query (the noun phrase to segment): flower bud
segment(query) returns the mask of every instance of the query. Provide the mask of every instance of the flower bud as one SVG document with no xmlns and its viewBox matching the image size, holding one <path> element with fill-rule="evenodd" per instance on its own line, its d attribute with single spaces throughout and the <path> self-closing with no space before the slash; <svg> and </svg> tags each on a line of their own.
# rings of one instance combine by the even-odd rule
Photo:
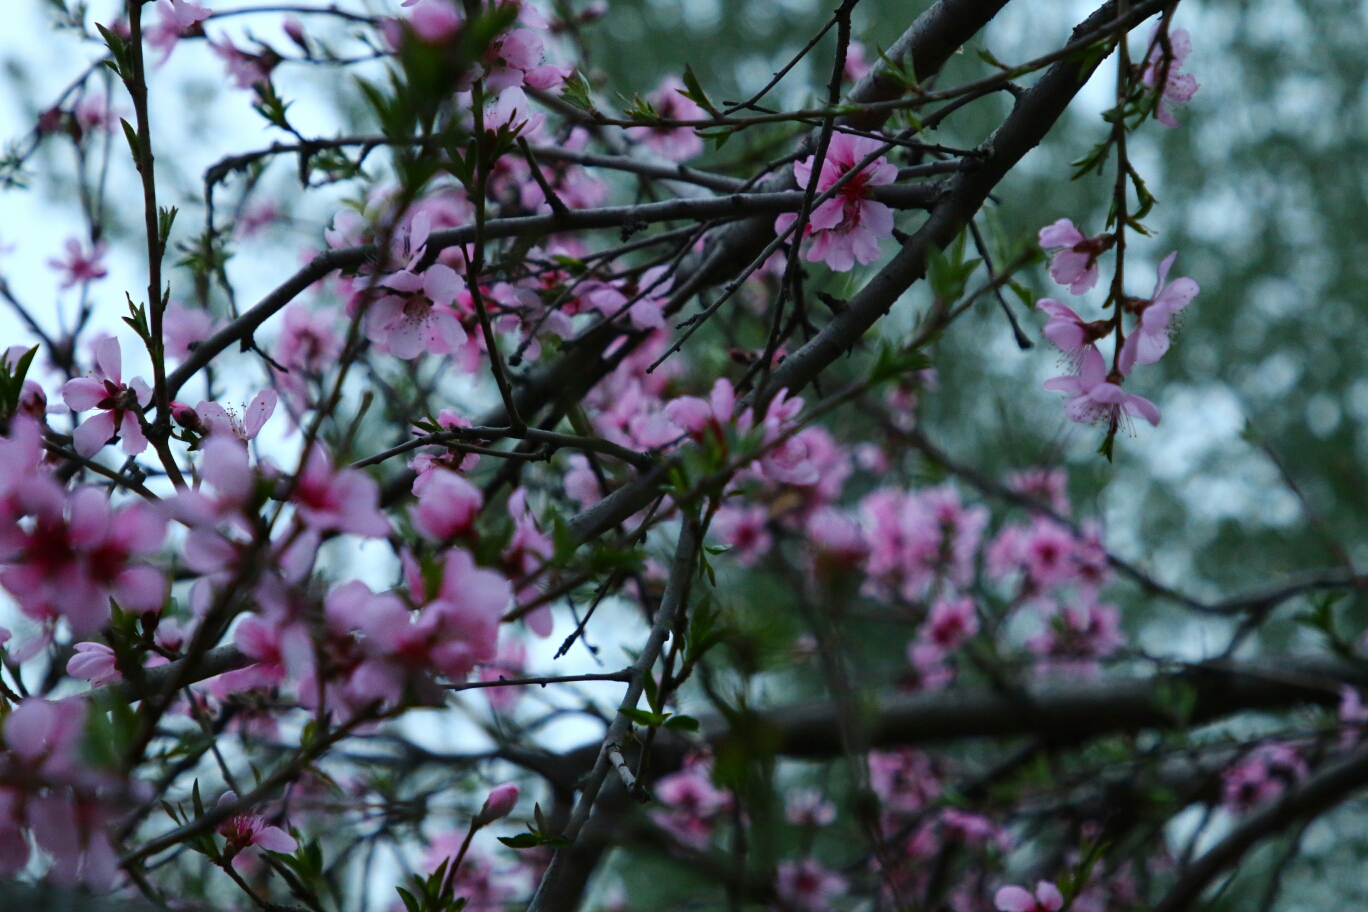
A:
<svg viewBox="0 0 1368 912">
<path fill-rule="evenodd" d="M 482 827 L 505 817 L 512 812 L 519 798 L 519 790 L 516 784 L 508 783 L 495 787 L 489 795 L 474 822 L 476 827 Z"/>
</svg>

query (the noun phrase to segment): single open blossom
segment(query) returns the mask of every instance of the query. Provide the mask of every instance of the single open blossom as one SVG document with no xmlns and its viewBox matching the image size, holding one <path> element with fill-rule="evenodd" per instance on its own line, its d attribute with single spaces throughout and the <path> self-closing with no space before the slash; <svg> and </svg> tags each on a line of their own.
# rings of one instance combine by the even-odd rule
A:
<svg viewBox="0 0 1368 912">
<path fill-rule="evenodd" d="M 87 458 L 96 454 L 111 437 L 121 438 L 123 450 L 130 455 L 142 453 L 148 445 L 139 421 L 141 410 L 151 401 L 152 389 L 138 376 L 125 385 L 122 380 L 120 345 L 115 337 L 105 337 L 95 345 L 96 366 L 91 376 L 71 379 L 63 387 L 63 399 L 73 411 L 80 412 L 97 409 L 100 413 L 85 420 L 73 433 L 73 444 L 77 453 Z"/>
<path fill-rule="evenodd" d="M 1185 103 L 1191 100 L 1200 86 L 1194 76 L 1179 72 L 1191 51 L 1190 34 L 1184 29 L 1175 29 L 1168 33 L 1168 52 L 1161 41 L 1155 41 L 1159 27 L 1157 23 L 1151 32 L 1150 41 L 1153 46 L 1141 70 L 1141 82 L 1155 91 L 1161 78 L 1165 83 L 1156 103 L 1155 118 L 1170 128 L 1178 127 L 1178 122 L 1164 102 Z"/>
<path fill-rule="evenodd" d="M 88 708 L 84 698 L 74 697 L 62 700 L 49 700 L 38 697 L 30 697 L 21 701 L 7 716 L 3 725 L 5 744 L 16 759 L 29 771 L 52 783 L 76 783 L 84 778 L 85 772 L 81 756 L 81 742 L 87 719 Z"/>
<path fill-rule="evenodd" d="M 920 673 L 922 686 L 932 690 L 948 682 L 952 673 L 945 666 L 945 659 L 979 631 L 979 623 L 973 601 L 968 595 L 955 598 L 941 598 L 934 605 L 927 619 L 918 632 L 918 637 L 908 648 L 909 661 Z"/>
<path fill-rule="evenodd" d="M 102 242 L 94 244 L 88 253 L 77 238 L 68 238 L 65 242 L 66 255 L 64 259 L 50 258 L 47 265 L 62 273 L 60 289 L 67 289 L 79 284 L 104 278 L 109 273 L 103 262 L 105 246 Z"/>
<path fill-rule="evenodd" d="M 463 17 L 451 0 L 423 0 L 414 6 L 408 21 L 414 32 L 421 41 L 428 44 L 444 44 L 454 37 L 460 30 L 463 24 Z M 399 43 L 393 40 L 390 42 L 397 48 Z M 405 6 L 413 5 L 406 2 Z"/>
<path fill-rule="evenodd" d="M 852 39 L 848 44 L 842 76 L 845 81 L 859 82 L 869 71 L 870 65 L 866 57 L 866 49 L 862 42 Z"/>
<path fill-rule="evenodd" d="M 1125 636 L 1120 630 L 1120 613 L 1115 605 L 1088 600 L 1055 609 L 1047 605 L 1047 630 L 1027 643 L 1029 649 L 1044 659 L 1042 670 L 1068 673 L 1094 678 L 1099 672 L 1098 660 L 1112 655 L 1125 643 Z"/>
<path fill-rule="evenodd" d="M 401 294 L 385 295 L 371 304 L 366 314 L 366 334 L 372 341 L 382 345 L 398 358 L 411 359 L 425 353 L 448 354 L 466 343 L 466 333 L 452 307 L 457 298 L 466 288 L 465 281 L 450 267 L 438 262 L 419 275 L 405 270 L 394 273 L 384 279 L 382 285 Z"/>
<path fill-rule="evenodd" d="M 1115 425 L 1126 418 L 1138 415 L 1156 427 L 1160 420 L 1160 412 L 1150 401 L 1142 397 L 1126 393 L 1120 386 L 1121 373 L 1108 374 L 1103 357 L 1094 346 L 1086 346 L 1083 352 L 1078 374 L 1053 378 L 1044 384 L 1044 389 L 1066 393 L 1069 397 L 1065 403 L 1065 414 L 1071 421 L 1086 424 L 1102 421 Z"/>
<path fill-rule="evenodd" d="M 869 264 L 879 256 L 879 240 L 892 234 L 894 223 L 892 209 L 870 198 L 870 188 L 895 183 L 898 169 L 882 155 L 841 187 L 838 192 L 811 212 L 803 237 L 812 240 L 805 256 L 811 262 L 825 261 L 830 269 L 840 272 L 849 271 L 856 263 Z M 817 192 L 824 193 L 868 156 L 882 147 L 878 140 L 837 132 L 831 139 L 826 158 L 817 177 Z M 812 179 L 814 155 L 794 164 L 794 174 L 800 187 L 808 187 Z M 775 231 L 782 233 L 798 219 L 795 213 L 783 213 L 776 218 Z"/>
<path fill-rule="evenodd" d="M 1037 302 L 1037 307 L 1050 316 L 1042 331 L 1043 335 L 1069 356 L 1068 360 L 1076 368 L 1083 355 L 1083 350 L 1111 332 L 1110 321 L 1104 320 L 1087 322 L 1068 305 L 1055 299 L 1043 298 Z"/>
<path fill-rule="evenodd" d="M 1081 295 L 1094 287 L 1099 277 L 1097 259 L 1100 254 L 1110 249 L 1114 242 L 1113 235 L 1103 234 L 1093 237 L 1086 237 L 1074 225 L 1070 219 L 1063 218 L 1039 230 L 1038 241 L 1042 248 L 1054 251 L 1050 261 L 1049 270 L 1053 279 L 1059 284 L 1067 286 L 1072 294 Z"/>
<path fill-rule="evenodd" d="M 361 470 L 347 469 L 334 470 L 327 455 L 320 446 L 314 445 L 293 489 L 291 500 L 304 524 L 319 532 L 336 531 L 367 537 L 387 537 L 391 531 L 389 524 L 379 509 L 379 490 L 375 480 Z"/>
<path fill-rule="evenodd" d="M 747 567 L 753 567 L 772 547 L 772 538 L 767 529 L 768 521 L 768 512 L 764 506 L 757 505 L 741 507 L 728 503 L 719 508 L 712 524 L 713 529 L 722 543 L 730 547 L 737 561 Z"/>
<path fill-rule="evenodd" d="M 710 757 L 695 756 L 687 759 L 681 770 L 661 778 L 655 785 L 655 794 L 663 807 L 650 812 L 651 820 L 667 831 L 682 844 L 697 849 L 704 849 L 709 845 L 718 817 L 732 808 L 732 795 L 715 787 L 711 779 L 712 762 Z"/>
<path fill-rule="evenodd" d="M 896 814 L 916 814 L 937 798 L 941 791 L 941 783 L 927 755 L 909 748 L 888 751 L 871 751 L 869 755 L 870 783 L 872 789 L 878 797 L 885 812 Z"/>
<path fill-rule="evenodd" d="M 240 870 L 246 861 L 243 851 L 252 846 L 279 853 L 293 853 L 298 847 L 297 841 L 280 827 L 268 823 L 263 815 L 240 811 L 218 824 L 216 831 L 225 838 L 224 855 L 230 859 L 234 868 Z M 217 807 L 222 808 L 236 804 L 238 799 L 234 791 L 227 791 L 219 799 Z"/>
<path fill-rule="evenodd" d="M 254 439 L 264 424 L 274 412 L 278 398 L 274 390 L 267 389 L 259 392 L 245 408 L 241 416 L 231 409 L 227 409 L 215 402 L 201 401 L 194 411 L 209 434 L 230 436 L 242 442 Z"/>
<path fill-rule="evenodd" d="M 208 311 L 201 308 L 187 307 L 178 301 L 171 301 L 163 314 L 163 336 L 167 355 L 177 359 L 184 359 L 188 357 L 194 346 L 208 338 L 217 329 L 219 324 Z"/>
<path fill-rule="evenodd" d="M 774 891 L 785 907 L 803 912 L 826 912 L 832 908 L 832 899 L 845 894 L 849 888 L 848 882 L 839 874 L 823 867 L 815 860 L 809 857 L 799 861 L 783 861 L 778 864 Z"/>
<path fill-rule="evenodd" d="M 365 217 L 354 209 L 342 209 L 334 215 L 332 227 L 324 229 L 324 238 L 330 248 L 337 249 L 359 246 L 364 243 L 367 224 Z"/>
<path fill-rule="evenodd" d="M 1139 321 L 1123 344 L 1118 361 L 1118 366 L 1122 374 L 1129 374 L 1136 364 L 1154 364 L 1167 352 L 1170 344 L 1170 319 L 1187 306 L 1201 289 L 1192 278 L 1182 277 L 1169 284 L 1165 284 L 1168 273 L 1177 255 L 1173 251 L 1160 264 L 1155 288 L 1150 300 L 1128 301 L 1127 307 L 1139 315 Z"/>
<path fill-rule="evenodd" d="M 162 65 L 167 61 L 174 50 L 180 38 L 212 15 L 211 11 L 188 0 L 159 0 L 157 7 L 160 21 L 144 30 L 144 39 L 148 45 L 161 51 L 162 55 L 157 65 Z"/>
<path fill-rule="evenodd" d="M 691 127 L 629 127 L 627 135 L 641 142 L 658 155 L 671 161 L 684 162 L 702 153 L 703 141 Z M 656 91 L 647 97 L 661 119 L 676 121 L 689 121 L 707 119 L 707 113 L 691 99 L 685 96 L 686 86 L 678 76 L 671 74 L 665 77 Z"/>
<path fill-rule="evenodd" d="M 1054 883 L 1046 881 L 1039 881 L 1033 894 L 1023 887 L 1014 885 L 1004 887 L 998 890 L 994 898 L 995 907 L 1002 912 L 1058 912 L 1062 909 L 1064 902 L 1062 894 Z"/>
<path fill-rule="evenodd" d="M 796 789 L 789 792 L 785 804 L 785 818 L 791 825 L 806 827 L 822 827 L 830 825 L 835 821 L 837 814 L 836 806 L 824 797 L 819 789 Z"/>
<path fill-rule="evenodd" d="M 1289 787 L 1307 776 L 1309 772 L 1307 763 L 1291 746 L 1284 744 L 1265 744 L 1258 747 L 1223 773 L 1223 804 L 1229 810 L 1236 813 L 1243 812 L 1276 799 Z"/>
<path fill-rule="evenodd" d="M 281 59 L 279 55 L 268 49 L 260 54 L 250 54 L 236 47 L 228 37 L 222 37 L 218 40 L 209 40 L 209 46 L 213 53 L 225 62 L 228 74 L 233 80 L 236 87 L 240 89 L 250 89 L 259 83 L 269 82 L 271 73 Z"/>
</svg>

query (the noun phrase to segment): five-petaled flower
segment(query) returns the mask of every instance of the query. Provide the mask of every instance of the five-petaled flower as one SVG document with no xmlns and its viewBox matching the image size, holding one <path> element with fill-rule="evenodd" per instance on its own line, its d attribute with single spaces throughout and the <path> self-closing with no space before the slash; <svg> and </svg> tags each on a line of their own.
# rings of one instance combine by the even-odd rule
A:
<svg viewBox="0 0 1368 912">
<path fill-rule="evenodd" d="M 812 210 L 803 236 L 812 240 L 805 257 L 811 262 L 825 261 L 829 268 L 838 272 L 849 271 L 856 263 L 869 264 L 879 256 L 879 240 L 892 234 L 894 225 L 892 209 L 871 199 L 870 188 L 895 183 L 898 169 L 881 155 L 849 180 L 830 198 Z M 824 193 L 882 145 L 878 140 L 842 133 L 832 135 L 827 154 L 817 178 L 817 193 Z M 794 174 L 800 187 L 808 187 L 812 179 L 814 155 L 794 164 Z M 798 217 L 793 213 L 783 213 L 776 218 L 775 231 L 781 233 L 789 228 Z"/>
<path fill-rule="evenodd" d="M 1108 373 L 1101 353 L 1095 347 L 1089 346 L 1084 349 L 1078 374 L 1053 378 L 1044 384 L 1045 389 L 1070 395 L 1065 404 L 1065 414 L 1070 420 L 1085 424 L 1101 422 L 1114 426 L 1130 416 L 1140 416 L 1156 427 L 1160 420 L 1160 411 L 1153 403 L 1142 397 L 1126 393 L 1119 385 L 1123 378 L 1119 372 Z"/>
<path fill-rule="evenodd" d="M 1165 106 L 1165 102 L 1184 103 L 1190 101 L 1200 87 L 1196 78 L 1190 74 L 1178 73 L 1191 51 L 1191 39 L 1186 29 L 1175 29 L 1167 34 L 1167 50 L 1156 25 L 1151 32 L 1150 42 L 1153 46 L 1141 70 L 1141 82 L 1154 91 L 1162 78 L 1164 85 L 1156 100 L 1155 117 L 1159 122 L 1171 128 L 1178 127 L 1178 122 L 1169 109 Z"/>
<path fill-rule="evenodd" d="M 94 243 L 88 253 L 77 238 L 68 238 L 65 242 L 66 255 L 64 259 L 52 258 L 48 260 L 48 265 L 64 274 L 59 287 L 64 290 L 79 284 L 104 278 L 109 273 L 103 262 L 105 246 L 102 242 Z"/>
<path fill-rule="evenodd" d="M 1100 276 L 1096 258 L 1115 243 L 1114 235 L 1104 234 L 1089 238 L 1076 228 L 1070 219 L 1062 218 L 1054 223 L 1041 229 L 1038 235 L 1038 242 L 1043 249 L 1055 251 L 1051 259 L 1049 270 L 1053 279 L 1058 283 L 1069 287 L 1071 294 L 1080 295 L 1093 288 Z"/>
<path fill-rule="evenodd" d="M 281 828 L 267 823 L 263 815 L 241 811 L 230 816 L 218 825 L 217 832 L 225 838 L 224 855 L 236 869 L 240 869 L 246 861 L 243 851 L 252 846 L 279 853 L 293 853 L 298 847 L 297 841 Z M 238 802 L 237 795 L 232 791 L 226 791 L 220 798 L 217 804 L 218 808 L 230 807 Z"/>
<path fill-rule="evenodd" d="M 73 444 L 77 453 L 86 458 L 93 456 L 113 437 L 121 438 L 124 452 L 130 455 L 141 454 L 146 448 L 148 443 L 140 424 L 141 410 L 151 401 L 152 389 L 138 376 L 125 385 L 122 380 L 121 351 L 117 338 L 107 336 L 95 345 L 96 367 L 90 377 L 74 378 L 63 386 L 63 399 L 73 411 L 82 412 L 97 409 L 101 412 L 85 421 L 73 431 Z"/>
<path fill-rule="evenodd" d="M 1123 344 L 1118 361 L 1118 367 L 1123 374 L 1129 374 L 1134 366 L 1156 363 L 1168 351 L 1170 340 L 1170 319 L 1190 303 L 1201 289 L 1192 278 L 1182 277 L 1167 285 L 1165 280 L 1178 253 L 1172 252 L 1160 263 L 1155 290 L 1149 300 L 1127 300 L 1127 307 L 1139 315 L 1139 321 Z"/>
</svg>

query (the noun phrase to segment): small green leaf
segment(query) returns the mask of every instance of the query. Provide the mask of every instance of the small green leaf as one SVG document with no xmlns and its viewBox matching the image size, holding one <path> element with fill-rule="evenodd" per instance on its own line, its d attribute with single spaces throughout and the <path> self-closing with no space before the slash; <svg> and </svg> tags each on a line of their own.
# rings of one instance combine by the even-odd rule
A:
<svg viewBox="0 0 1368 912">
<path fill-rule="evenodd" d="M 698 719 L 687 715 L 677 714 L 668 718 L 664 723 L 662 727 L 669 730 L 689 732 L 697 732 L 700 727 L 700 723 Z"/>
<path fill-rule="evenodd" d="M 141 171 L 141 163 L 138 148 L 139 145 L 135 128 L 125 118 L 120 118 L 123 131 L 129 146 L 133 161 L 137 170 Z"/>
<path fill-rule="evenodd" d="M 720 113 L 710 101 L 690 65 L 686 64 L 684 69 L 683 78 L 686 90 L 680 93 L 693 101 L 714 117 L 721 117 Z"/>
<path fill-rule="evenodd" d="M 668 719 L 670 715 L 634 708 L 622 708 L 619 712 L 633 722 L 644 727 L 659 727 Z"/>
<path fill-rule="evenodd" d="M 504 845 L 514 849 L 523 849 L 539 847 L 544 844 L 541 836 L 530 832 L 525 833 L 521 833 L 511 837 L 498 837 L 498 840 Z"/>
</svg>

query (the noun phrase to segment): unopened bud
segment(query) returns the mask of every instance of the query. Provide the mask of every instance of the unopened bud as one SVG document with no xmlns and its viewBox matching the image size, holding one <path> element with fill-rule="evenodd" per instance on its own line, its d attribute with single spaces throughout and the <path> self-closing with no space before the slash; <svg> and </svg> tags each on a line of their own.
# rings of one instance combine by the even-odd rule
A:
<svg viewBox="0 0 1368 912">
<path fill-rule="evenodd" d="M 479 813 L 475 819 L 474 824 L 477 828 L 485 826 L 510 814 L 516 805 L 519 797 L 519 790 L 516 784 L 508 783 L 496 787 L 492 790 Z"/>
</svg>

